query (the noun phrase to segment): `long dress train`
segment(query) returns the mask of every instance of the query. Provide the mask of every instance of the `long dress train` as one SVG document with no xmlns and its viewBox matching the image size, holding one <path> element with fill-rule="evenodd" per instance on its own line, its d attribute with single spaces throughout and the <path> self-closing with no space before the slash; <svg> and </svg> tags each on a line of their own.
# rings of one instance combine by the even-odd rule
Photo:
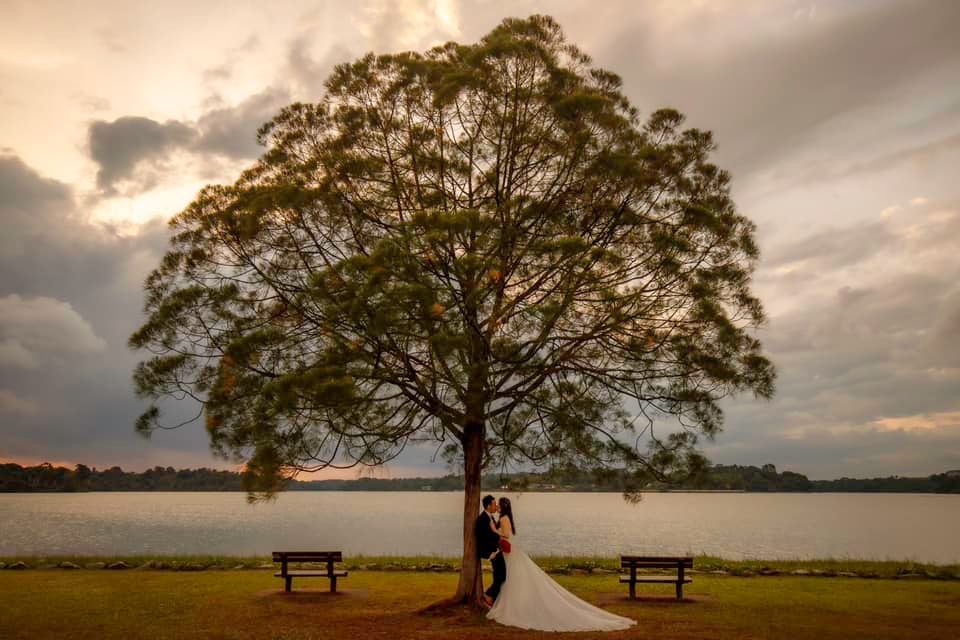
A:
<svg viewBox="0 0 960 640">
<path fill-rule="evenodd" d="M 636 624 L 635 620 L 614 614 L 583 601 L 562 587 L 540 568 L 519 546 L 515 535 L 510 539 L 512 551 L 504 556 L 506 565 L 506 579 L 494 604 L 486 616 L 502 624 L 521 628 L 549 631 L 589 631 L 622 630 Z"/>
</svg>

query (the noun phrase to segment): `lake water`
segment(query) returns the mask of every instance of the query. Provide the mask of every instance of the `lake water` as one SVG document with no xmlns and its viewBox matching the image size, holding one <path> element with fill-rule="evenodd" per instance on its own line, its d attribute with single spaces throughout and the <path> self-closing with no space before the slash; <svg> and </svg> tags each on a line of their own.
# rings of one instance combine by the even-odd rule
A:
<svg viewBox="0 0 960 640">
<path fill-rule="evenodd" d="M 284 492 L 275 503 L 248 505 L 242 492 L 171 492 L 105 493 L 0 494 L 0 555 L 264 554 L 281 549 L 341 549 L 346 554 L 459 555 L 461 546 L 461 493 L 448 492 Z M 513 502 L 519 539 L 532 554 L 616 555 L 622 553 L 651 554 L 705 553 L 731 559 L 846 558 L 912 560 L 943 563 L 960 562 L 960 495 L 898 494 L 868 494 L 652 493 L 637 505 L 626 504 L 618 493 L 525 493 L 508 495 Z"/>
</svg>

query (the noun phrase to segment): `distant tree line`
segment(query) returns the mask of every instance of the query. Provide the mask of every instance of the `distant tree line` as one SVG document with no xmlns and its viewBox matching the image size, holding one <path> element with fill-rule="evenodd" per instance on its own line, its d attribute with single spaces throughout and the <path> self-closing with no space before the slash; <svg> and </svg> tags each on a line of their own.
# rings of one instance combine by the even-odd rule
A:
<svg viewBox="0 0 960 640">
<path fill-rule="evenodd" d="M 240 473 L 206 468 L 177 470 L 172 467 L 157 466 L 142 472 L 123 471 L 118 465 L 102 470 L 78 464 L 72 470 L 64 467 L 55 467 L 48 463 L 25 468 L 16 463 L 0 464 L 0 491 L 10 492 L 41 491 L 71 492 L 76 491 L 240 491 Z"/>
<path fill-rule="evenodd" d="M 955 470 L 926 477 L 904 477 L 894 476 L 883 478 L 864 479 L 844 478 L 827 481 L 813 481 L 813 491 L 848 492 L 894 492 L 943 493 L 960 493 L 960 471 Z"/>
<path fill-rule="evenodd" d="M 147 491 L 243 491 L 240 473 L 206 468 L 177 470 L 172 467 L 157 466 L 142 472 L 128 472 L 116 466 L 101 470 L 80 464 L 71 469 L 46 463 L 26 467 L 13 463 L 0 464 L 0 492 Z M 731 490 L 750 492 L 887 492 L 910 493 L 960 493 L 960 471 L 950 471 L 925 477 L 891 477 L 866 479 L 809 480 L 805 475 L 789 471 L 778 472 L 773 464 L 760 466 L 712 465 L 683 485 L 670 486 L 651 483 L 646 489 Z M 484 490 L 550 491 L 619 492 L 627 488 L 627 480 L 614 470 L 598 475 L 566 469 L 552 469 L 543 473 L 486 474 L 481 478 Z M 441 477 L 388 479 L 367 477 L 332 480 L 292 480 L 286 488 L 292 491 L 462 491 L 464 486 L 463 476 L 449 475 Z"/>
</svg>

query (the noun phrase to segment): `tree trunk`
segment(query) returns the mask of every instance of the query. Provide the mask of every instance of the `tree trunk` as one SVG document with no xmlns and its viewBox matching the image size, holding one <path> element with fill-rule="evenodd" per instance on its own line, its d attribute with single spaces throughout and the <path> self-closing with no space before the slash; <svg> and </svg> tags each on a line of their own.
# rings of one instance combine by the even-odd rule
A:
<svg viewBox="0 0 960 640">
<path fill-rule="evenodd" d="M 485 425 L 481 422 L 470 422 L 465 425 L 463 444 L 464 462 L 464 478 L 465 482 L 463 520 L 463 551 L 460 580 L 453 600 L 475 606 L 482 606 L 483 594 L 482 576 L 480 561 L 477 556 L 477 543 L 474 527 L 480 509 L 481 491 L 481 476 Z"/>
</svg>

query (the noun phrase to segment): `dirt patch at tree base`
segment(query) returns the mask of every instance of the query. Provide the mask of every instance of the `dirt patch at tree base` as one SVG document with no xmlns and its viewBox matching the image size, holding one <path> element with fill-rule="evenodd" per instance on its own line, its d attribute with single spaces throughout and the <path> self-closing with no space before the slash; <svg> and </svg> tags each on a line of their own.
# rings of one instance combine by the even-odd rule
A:
<svg viewBox="0 0 960 640">
<path fill-rule="evenodd" d="M 364 600 L 368 598 L 369 593 L 367 589 L 339 589 L 335 592 L 331 592 L 327 589 L 295 589 L 290 592 L 285 592 L 282 587 L 278 589 L 269 589 L 256 592 L 254 596 L 258 598 L 274 598 L 292 602 L 327 602 L 346 598 Z"/>
<path fill-rule="evenodd" d="M 622 593 L 598 593 L 596 597 L 596 604 L 601 606 L 631 604 L 631 603 L 644 604 L 675 605 L 680 606 L 713 601 L 711 596 L 698 594 L 694 595 L 684 595 L 683 600 L 677 600 L 675 596 L 670 594 L 640 594 L 635 599 L 631 599 L 628 594 Z"/>
</svg>

